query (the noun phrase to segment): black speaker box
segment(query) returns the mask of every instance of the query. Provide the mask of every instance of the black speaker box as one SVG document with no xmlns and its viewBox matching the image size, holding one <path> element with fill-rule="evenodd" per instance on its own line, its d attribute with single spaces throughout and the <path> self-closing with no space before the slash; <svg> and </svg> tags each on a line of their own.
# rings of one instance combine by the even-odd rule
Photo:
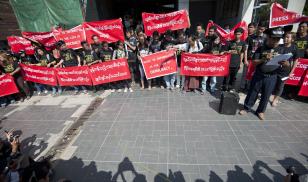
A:
<svg viewBox="0 0 308 182">
<path fill-rule="evenodd" d="M 221 97 L 219 107 L 219 113 L 229 115 L 234 115 L 236 114 L 239 102 L 239 94 L 235 92 L 228 92 L 224 91 L 221 93 Z"/>
</svg>

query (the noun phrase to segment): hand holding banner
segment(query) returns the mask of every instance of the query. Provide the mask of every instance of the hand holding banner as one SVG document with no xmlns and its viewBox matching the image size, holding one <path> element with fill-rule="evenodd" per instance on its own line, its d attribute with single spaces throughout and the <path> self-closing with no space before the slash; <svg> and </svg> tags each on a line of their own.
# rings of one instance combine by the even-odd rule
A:
<svg viewBox="0 0 308 182">
<path fill-rule="evenodd" d="M 125 58 L 120 58 L 122 59 L 118 59 L 105 62 L 96 64 L 89 66 L 90 72 L 92 79 L 93 85 L 97 85 L 105 83 L 114 82 L 116 81 L 130 79 L 131 77 L 127 61 Z"/>
<path fill-rule="evenodd" d="M 177 67 L 176 58 L 175 56 L 176 50 L 165 50 L 167 51 L 162 51 L 149 55 L 142 57 L 141 63 L 142 63 L 147 80 L 148 79 L 150 79 L 167 75 L 172 74 L 177 72 Z"/>
<path fill-rule="evenodd" d="M 97 35 L 101 41 L 105 41 L 111 43 L 111 42 L 115 42 L 119 40 L 124 41 L 124 35 L 122 21 L 121 19 L 115 19 L 113 20 L 108 20 L 92 22 L 84 22 L 82 25 L 85 31 L 86 36 L 87 40 L 89 43 L 93 43 L 92 37 L 93 35 Z"/>
<path fill-rule="evenodd" d="M 308 96 L 308 71 L 306 71 L 306 72 L 303 83 L 302 84 L 298 95 L 303 96 Z"/>
<path fill-rule="evenodd" d="M 44 84 L 55 86 L 57 85 L 57 81 L 56 76 L 54 72 L 54 68 L 49 68 L 40 66 L 30 65 L 20 64 L 20 66 L 23 72 L 24 79 L 27 81 Z"/>
<path fill-rule="evenodd" d="M 147 36 L 151 36 L 154 31 L 158 31 L 159 33 L 163 33 L 167 31 L 168 30 L 176 30 L 190 27 L 190 22 L 188 14 L 189 13 L 185 10 L 180 10 L 178 11 L 177 11 L 165 14 L 160 14 L 146 13 L 142 13 L 142 17 L 144 28 L 145 33 Z"/>
<path fill-rule="evenodd" d="M 2 74 L 4 75 L 0 75 L 0 97 L 7 96 L 5 95 L 10 95 L 16 93 L 20 92 L 19 91 L 14 81 L 14 78 L 9 74 Z"/>
<path fill-rule="evenodd" d="M 22 36 L 28 39 L 33 40 L 45 46 L 47 50 L 49 50 L 53 48 L 55 46 L 56 40 L 54 36 L 53 32 L 22 32 Z"/>
<path fill-rule="evenodd" d="M 59 68 L 55 69 L 55 72 L 60 86 L 69 86 L 88 85 L 92 85 L 92 82 L 88 66 L 73 66 L 75 67 Z"/>
<path fill-rule="evenodd" d="M 181 75 L 194 76 L 225 76 L 229 74 L 230 54 L 221 55 L 205 54 L 200 54 L 182 53 L 181 56 Z"/>
<path fill-rule="evenodd" d="M 295 12 L 290 11 L 284 8 L 283 7 L 281 4 L 277 3 L 273 3 L 271 7 L 270 18 L 269 22 L 270 20 L 269 27 L 271 28 L 281 26 L 291 25 L 297 23 L 304 21 L 308 21 L 308 17 L 306 16 L 304 16 Z"/>
</svg>

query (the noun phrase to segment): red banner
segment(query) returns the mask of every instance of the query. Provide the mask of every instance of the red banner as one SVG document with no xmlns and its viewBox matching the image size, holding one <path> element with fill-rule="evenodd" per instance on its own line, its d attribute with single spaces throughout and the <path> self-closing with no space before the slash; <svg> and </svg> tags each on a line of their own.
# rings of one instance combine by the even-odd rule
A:
<svg viewBox="0 0 308 182">
<path fill-rule="evenodd" d="M 82 41 L 86 40 L 85 33 L 83 28 L 82 25 L 80 25 L 68 30 L 62 30 L 64 31 L 58 30 L 57 30 L 53 32 L 55 37 L 57 41 L 61 40 L 65 41 L 66 44 L 68 48 L 74 49 L 78 49 L 81 48 L 81 41 Z"/>
<path fill-rule="evenodd" d="M 44 84 L 55 86 L 57 85 L 57 81 L 54 69 L 40 66 L 30 65 L 20 64 L 21 67 L 23 71 L 24 79 L 28 81 Z"/>
<path fill-rule="evenodd" d="M 85 31 L 86 36 L 87 40 L 89 43 L 93 43 L 92 39 L 92 35 L 97 35 L 100 39 L 102 41 L 111 42 L 115 42 L 119 40 L 124 41 L 124 35 L 122 21 L 121 19 L 116 19 L 112 20 L 108 20 L 92 22 L 86 22 L 82 24 Z"/>
<path fill-rule="evenodd" d="M 16 93 L 20 92 L 19 91 L 15 84 L 14 79 L 10 74 L 3 74 L 5 75 L 0 75 L 0 97 L 7 96 L 5 95 L 10 95 Z"/>
<path fill-rule="evenodd" d="M 170 50 L 166 51 L 162 51 L 149 55 L 142 57 L 141 63 L 142 63 L 147 80 L 148 79 L 150 79 L 167 75 L 172 74 L 177 72 L 177 64 L 175 54 L 176 51 L 174 50 Z"/>
<path fill-rule="evenodd" d="M 73 66 L 75 67 L 59 68 L 55 69 L 55 72 L 60 86 L 69 86 L 88 85 L 92 85 L 91 77 L 90 74 L 88 66 Z"/>
<path fill-rule="evenodd" d="M 16 36 L 9 36 L 8 38 L 7 36 L 8 43 L 11 48 L 11 50 L 13 53 L 17 53 L 21 50 L 25 50 L 26 54 L 30 54 L 30 55 L 34 54 L 34 47 L 32 46 L 30 41 L 22 37 Z"/>
<path fill-rule="evenodd" d="M 179 10 L 181 11 L 177 11 L 165 14 L 164 14 L 142 13 L 142 17 L 145 33 L 147 36 L 151 36 L 154 31 L 158 31 L 159 33 L 163 33 L 167 31 L 168 30 L 176 30 L 190 27 L 190 22 L 188 14 L 189 13 L 185 10 Z"/>
<path fill-rule="evenodd" d="M 308 96 L 308 71 L 306 71 L 305 77 L 300 89 L 299 93 L 298 94 L 298 95 L 303 96 Z"/>
<path fill-rule="evenodd" d="M 131 77 L 127 61 L 128 60 L 123 58 L 121 59 L 113 60 L 105 62 L 92 65 L 89 67 L 91 76 L 92 78 L 93 85 L 97 85 L 105 83 L 114 82 L 116 81 L 130 79 Z"/>
<path fill-rule="evenodd" d="M 306 21 L 308 21 L 308 17 L 286 9 L 280 4 L 278 3 L 273 3 L 271 7 L 270 18 L 269 28 L 276 27 L 290 25 L 301 22 Z"/>
<path fill-rule="evenodd" d="M 53 32 L 22 32 L 22 36 L 31 40 L 32 40 L 36 41 L 43 45 L 49 50 L 55 46 L 56 40 L 53 34 Z"/>
<path fill-rule="evenodd" d="M 245 41 L 248 36 L 248 30 L 247 25 L 245 21 L 241 21 L 232 28 L 229 33 L 221 27 L 213 22 L 209 22 L 207 26 L 206 33 L 207 36 L 208 34 L 209 29 L 211 26 L 215 26 L 217 29 L 216 28 L 216 32 L 220 37 L 222 42 L 224 43 L 226 42 L 234 39 L 234 33 L 235 29 L 240 28 L 242 28 L 244 30 L 243 34 L 241 38 L 242 41 Z"/>
<path fill-rule="evenodd" d="M 181 75 L 194 76 L 225 76 L 229 74 L 229 72 L 230 54 L 221 55 L 205 54 L 200 54 L 182 53 L 181 56 Z"/>
<path fill-rule="evenodd" d="M 291 74 L 289 78 L 286 82 L 286 84 L 290 85 L 294 85 L 296 86 L 300 84 L 303 76 L 304 76 L 305 71 L 307 70 L 308 64 L 308 59 L 304 59 L 300 58 L 299 60 L 298 58 L 298 62 L 294 71 L 292 75 Z"/>
<path fill-rule="evenodd" d="M 255 71 L 255 65 L 252 64 L 252 60 L 249 60 L 248 68 L 246 74 L 246 80 L 251 80 Z"/>
</svg>

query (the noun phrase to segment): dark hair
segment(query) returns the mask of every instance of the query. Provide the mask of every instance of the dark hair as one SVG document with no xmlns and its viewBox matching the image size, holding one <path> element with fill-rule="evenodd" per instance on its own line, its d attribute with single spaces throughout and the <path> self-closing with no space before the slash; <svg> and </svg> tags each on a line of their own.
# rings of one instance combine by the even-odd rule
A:
<svg viewBox="0 0 308 182">
<path fill-rule="evenodd" d="M 87 44 L 87 41 L 81 41 L 81 46 L 85 46 L 83 45 Z"/>
<path fill-rule="evenodd" d="M 304 21 L 302 22 L 300 22 L 299 25 L 300 26 L 303 24 L 307 24 L 308 26 L 308 22 Z"/>
<path fill-rule="evenodd" d="M 108 46 L 108 42 L 104 41 L 101 43 L 102 45 L 107 44 Z"/>
<path fill-rule="evenodd" d="M 266 22 L 262 22 L 258 24 L 258 27 L 265 27 L 266 28 L 267 27 L 267 23 Z"/>
<path fill-rule="evenodd" d="M 290 34 L 292 38 L 293 41 L 296 37 L 296 34 L 292 32 L 288 31 L 290 32 L 285 32 L 284 37 L 286 37 L 286 35 Z"/>
<path fill-rule="evenodd" d="M 46 179 L 46 177 L 47 177 L 49 173 L 49 169 L 47 167 L 43 166 L 35 170 L 35 175 L 37 180 Z"/>
<path fill-rule="evenodd" d="M 119 40 L 119 41 L 116 42 L 116 44 L 117 48 L 120 44 L 123 44 L 123 42 Z"/>
<path fill-rule="evenodd" d="M 234 32 L 235 33 L 239 33 L 237 32 L 242 33 L 243 33 L 243 29 L 239 27 L 240 28 L 236 28 Z"/>
<path fill-rule="evenodd" d="M 94 38 L 94 37 L 98 37 L 99 36 L 95 34 L 91 36 L 92 41 Z"/>
<path fill-rule="evenodd" d="M 131 32 L 133 29 L 130 27 L 128 27 L 125 32 Z"/>
<path fill-rule="evenodd" d="M 193 34 L 190 34 L 188 38 L 191 38 L 193 40 L 191 41 L 196 41 L 197 40 L 197 36 Z"/>
<path fill-rule="evenodd" d="M 202 23 L 198 23 L 197 22 L 196 27 L 200 26 L 203 27 L 203 24 Z"/>
<path fill-rule="evenodd" d="M 209 27 L 209 30 L 211 30 L 211 29 L 215 31 L 216 31 L 217 27 L 213 25 Z"/>
<path fill-rule="evenodd" d="M 256 27 L 256 24 L 252 22 L 248 24 L 248 28 L 249 27 L 251 26 Z"/>
<path fill-rule="evenodd" d="M 171 30 L 167 30 L 165 33 L 165 36 L 172 36 L 172 31 Z"/>
<path fill-rule="evenodd" d="M 158 31 L 154 31 L 152 35 L 154 37 L 155 36 L 159 36 L 159 32 Z"/>
<path fill-rule="evenodd" d="M 64 44 L 66 43 L 62 40 L 60 40 L 56 43 L 56 47 L 59 47 L 63 45 Z"/>
</svg>

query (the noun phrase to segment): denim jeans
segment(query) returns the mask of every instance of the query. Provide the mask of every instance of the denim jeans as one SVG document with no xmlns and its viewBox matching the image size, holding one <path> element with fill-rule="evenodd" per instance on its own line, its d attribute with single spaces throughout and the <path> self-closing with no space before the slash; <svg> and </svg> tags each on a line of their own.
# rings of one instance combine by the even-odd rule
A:
<svg viewBox="0 0 308 182">
<path fill-rule="evenodd" d="M 52 89 L 52 94 L 56 94 L 57 90 L 60 95 L 62 93 L 62 89 L 61 86 L 53 86 Z"/>
<path fill-rule="evenodd" d="M 42 84 L 38 83 L 34 83 L 36 84 L 34 85 L 36 89 L 37 92 L 41 92 L 45 90 L 47 90 L 46 86 Z"/>
<path fill-rule="evenodd" d="M 210 78 L 210 91 L 213 92 L 215 88 L 217 81 L 216 82 L 216 77 L 212 76 L 210 77 L 206 76 L 204 77 L 203 77 L 201 85 L 202 85 L 202 91 L 206 91 L 206 83 L 209 78 Z"/>
<path fill-rule="evenodd" d="M 164 76 L 164 80 L 166 84 L 168 90 L 169 89 L 171 88 L 172 90 L 174 88 L 175 78 L 175 74 L 172 74 Z"/>
<path fill-rule="evenodd" d="M 185 78 L 185 76 L 180 74 L 180 67 L 178 67 L 177 72 L 176 84 L 180 86 L 181 89 L 184 88 Z"/>
</svg>

